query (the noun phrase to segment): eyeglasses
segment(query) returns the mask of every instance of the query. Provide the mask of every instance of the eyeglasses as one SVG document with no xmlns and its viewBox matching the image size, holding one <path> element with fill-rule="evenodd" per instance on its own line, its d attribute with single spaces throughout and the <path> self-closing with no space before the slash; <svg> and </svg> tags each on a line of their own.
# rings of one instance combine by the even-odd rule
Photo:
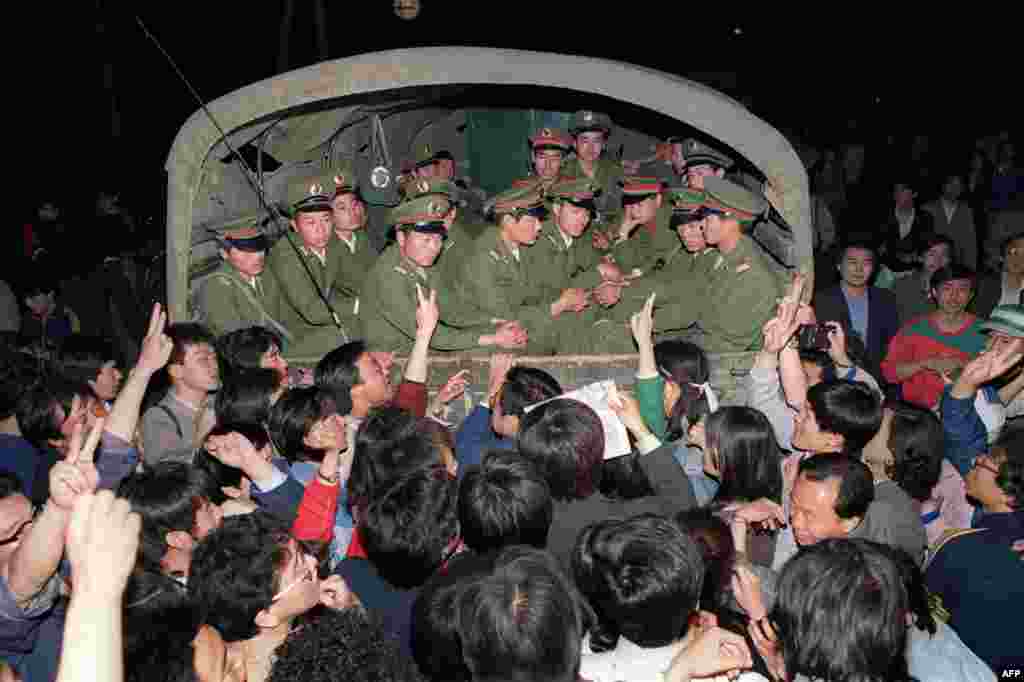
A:
<svg viewBox="0 0 1024 682">
<path fill-rule="evenodd" d="M 22 538 L 24 534 L 34 523 L 41 511 L 41 507 L 33 505 L 30 518 L 17 527 L 10 536 L 0 541 L 0 546 L 8 545 L 18 541 Z"/>
<path fill-rule="evenodd" d="M 317 564 L 313 555 L 302 545 L 297 543 L 295 550 L 300 554 L 300 561 L 304 562 L 307 570 L 298 578 L 279 591 L 276 595 L 271 598 L 271 603 L 276 602 L 293 589 L 300 584 L 306 582 L 313 582 L 317 576 Z"/>
</svg>

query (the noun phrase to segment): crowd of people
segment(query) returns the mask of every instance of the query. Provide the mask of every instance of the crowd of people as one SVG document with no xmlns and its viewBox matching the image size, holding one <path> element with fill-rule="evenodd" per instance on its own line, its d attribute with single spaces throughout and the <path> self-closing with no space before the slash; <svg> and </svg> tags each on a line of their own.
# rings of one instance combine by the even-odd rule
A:
<svg viewBox="0 0 1024 682">
<path fill-rule="evenodd" d="M 467 218 L 449 154 L 422 154 L 404 182 L 404 200 L 388 214 L 394 242 L 378 255 L 366 242 L 366 210 L 349 169 L 295 179 L 289 189 L 290 231 L 273 243 L 262 218 L 251 216 L 220 230 L 221 264 L 196 286 L 193 321 L 170 321 L 158 302 L 130 359 L 112 337 L 48 333 L 51 353 L 11 336 L 0 365 L 0 679 L 151 681 L 375 680 L 603 682 L 705 679 L 990 681 L 1024 665 L 1013 615 L 1024 606 L 1024 443 L 1024 234 L 1010 233 L 995 272 L 985 273 L 976 231 L 966 236 L 951 175 L 933 209 L 917 208 L 910 180 L 896 182 L 892 215 L 867 234 L 850 228 L 853 184 L 816 197 L 840 219 L 831 232 L 815 231 L 819 262 L 830 255 L 835 280 L 787 272 L 749 235 L 771 202 L 729 173 L 733 159 L 699 140 L 668 140 L 662 152 L 679 176 L 672 187 L 602 156 L 612 122 L 600 112 L 582 111 L 569 134 L 544 128 L 530 139 L 536 173 L 484 204 L 485 227 Z M 636 353 L 636 382 L 606 395 L 611 416 L 569 396 L 555 376 L 513 354 Z M 474 392 L 464 372 L 428 392 L 431 357 L 453 351 L 490 352 L 487 392 Z M 753 357 L 736 404 L 723 404 L 711 380 L 716 354 L 738 351 Z M 459 424 L 446 421 L 456 399 L 475 405 Z M 610 427 L 629 434 L 628 453 L 611 449 Z"/>
</svg>

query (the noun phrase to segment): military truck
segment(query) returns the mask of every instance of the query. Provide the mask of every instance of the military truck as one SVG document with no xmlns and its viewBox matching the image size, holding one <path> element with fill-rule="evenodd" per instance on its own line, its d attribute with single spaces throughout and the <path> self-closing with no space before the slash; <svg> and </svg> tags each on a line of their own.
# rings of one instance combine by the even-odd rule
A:
<svg viewBox="0 0 1024 682">
<path fill-rule="evenodd" d="M 403 164 L 422 143 L 450 151 L 458 163 L 456 174 L 478 191 L 494 193 L 528 172 L 527 135 L 541 126 L 566 129 L 573 112 L 584 109 L 608 112 L 617 124 L 605 151 L 614 158 L 649 162 L 645 170 L 668 177 L 672 169 L 654 158 L 655 145 L 669 135 L 695 135 L 737 157 L 745 182 L 759 184 L 776 208 L 776 220 L 759 224 L 753 236 L 773 255 L 779 267 L 813 274 L 809 184 L 803 163 L 785 137 L 738 102 L 706 86 L 678 76 L 619 62 L 568 55 L 473 47 L 434 47 L 373 53 L 324 62 L 246 86 L 199 108 L 179 130 L 167 159 L 167 295 L 171 320 L 190 319 L 189 291 L 217 262 L 216 229 L 238 217 L 282 200 L 288 179 L 317 165 L 330 167 L 346 160 L 353 164 L 369 208 L 372 237 L 381 245 L 383 213 L 398 200 L 395 182 Z M 606 376 L 631 385 L 636 359 L 633 355 L 526 358 L 527 363 L 550 370 L 568 389 Z M 712 355 L 712 382 L 726 403 L 743 402 L 739 386 L 752 361 L 752 352 Z M 457 369 L 472 369 L 474 397 L 487 390 L 487 357 L 469 355 L 435 356 L 430 377 L 434 388 Z"/>
</svg>

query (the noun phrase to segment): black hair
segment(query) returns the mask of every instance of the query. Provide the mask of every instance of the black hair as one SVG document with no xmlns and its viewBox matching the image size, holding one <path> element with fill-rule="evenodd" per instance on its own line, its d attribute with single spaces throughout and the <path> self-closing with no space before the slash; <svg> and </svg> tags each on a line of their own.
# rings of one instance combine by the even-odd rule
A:
<svg viewBox="0 0 1024 682">
<path fill-rule="evenodd" d="M 181 322 L 168 325 L 165 331 L 174 345 L 167 365 L 179 364 L 183 363 L 189 347 L 197 345 L 206 344 L 212 348 L 216 347 L 216 338 L 207 328 L 200 324 L 192 322 Z"/>
<path fill-rule="evenodd" d="M 327 353 L 316 365 L 314 375 L 316 386 L 332 393 L 339 392 L 350 393 L 352 389 L 363 382 L 357 363 L 360 357 L 368 352 L 366 343 L 361 340 L 354 340 L 340 346 Z"/>
<path fill-rule="evenodd" d="M 911 498 L 921 501 L 929 499 L 932 489 L 937 484 L 941 474 L 943 455 L 945 451 L 945 438 L 943 428 L 939 420 L 932 411 L 904 402 L 894 402 L 887 405 L 893 412 L 888 448 L 893 455 L 894 461 L 889 475 Z"/>
<path fill-rule="evenodd" d="M 833 381 L 837 378 L 835 365 L 830 355 L 826 352 L 818 350 L 804 349 L 799 349 L 799 356 L 801 361 L 807 363 L 812 364 L 818 367 L 822 370 L 822 381 L 825 382 Z"/>
<path fill-rule="evenodd" d="M 997 450 L 1003 454 L 1004 460 L 999 466 L 999 472 L 996 476 L 995 483 L 1010 499 L 1009 506 L 1015 510 L 1024 509 L 1024 431 L 1016 430 L 1004 433 L 997 441 L 992 448 L 993 455 Z"/>
<path fill-rule="evenodd" d="M 212 503 L 219 506 L 229 499 L 222 489 L 226 487 L 241 488 L 243 475 L 240 469 L 226 465 L 204 449 L 199 449 L 194 454 L 192 464 L 193 469 L 202 485 L 203 496 Z"/>
<path fill-rule="evenodd" d="M 476 682 L 575 682 L 579 671 L 583 634 L 593 618 L 589 608 L 553 557 L 545 551 L 519 546 L 506 549 L 496 559 L 494 572 L 466 587 L 457 598 L 456 618 L 464 659 Z"/>
<path fill-rule="evenodd" d="M 378 622 L 361 609 L 350 608 L 342 610 L 324 609 L 300 629 L 294 630 L 276 650 L 267 682 L 334 682 L 341 679 L 351 682 L 417 682 L 421 679 L 413 662 L 384 631 Z"/>
<path fill-rule="evenodd" d="M 704 576 L 704 563 L 696 543 L 672 520 L 652 514 L 644 514 L 624 521 L 610 520 L 589 525 L 579 534 L 572 557 L 573 576 L 582 594 L 587 598 L 597 617 L 597 623 L 590 631 L 590 648 L 596 652 L 614 649 L 620 634 L 643 648 L 666 646 L 685 635 L 690 615 L 697 609 Z"/>
<path fill-rule="evenodd" d="M 1 500 L 16 494 L 20 494 L 24 495 L 24 485 L 20 477 L 15 472 L 4 471 L 0 470 L 0 500 Z"/>
<path fill-rule="evenodd" d="M 800 462 L 798 475 L 815 482 L 838 480 L 839 486 L 833 508 L 839 519 L 849 519 L 864 516 L 874 499 L 874 482 L 872 474 L 865 464 L 853 456 L 839 453 L 820 453 L 807 458 Z"/>
<path fill-rule="evenodd" d="M 124 664 L 126 680 L 130 682 L 190 682 L 198 679 L 195 671 L 193 643 L 200 628 L 198 613 L 188 596 L 185 586 L 172 578 L 152 571 L 136 570 L 129 576 L 123 599 Z"/>
<path fill-rule="evenodd" d="M 436 573 L 419 591 L 412 608 L 412 650 L 414 659 L 425 677 L 436 682 L 471 682 L 472 676 L 463 659 L 461 642 L 456 621 L 456 606 L 460 594 L 477 580 L 488 575 L 494 570 L 497 553 L 479 554 L 468 552 L 455 557 L 446 571 Z"/>
<path fill-rule="evenodd" d="M 462 537 L 466 546 L 475 552 L 484 553 L 511 545 L 524 544 L 543 549 L 546 545 L 548 534 L 553 517 L 553 502 L 549 487 L 534 465 L 513 451 L 496 450 L 485 454 L 480 465 L 468 469 L 460 484 L 458 498 L 458 516 Z"/>
<path fill-rule="evenodd" d="M 753 408 L 738 406 L 724 406 L 709 416 L 706 427 L 706 448 L 717 461 L 718 477 L 720 484 L 714 499 L 718 502 L 748 502 L 764 497 L 781 503 L 783 484 L 782 477 L 781 452 L 776 440 L 773 428 L 763 413 Z"/>
<path fill-rule="evenodd" d="M 869 251 L 873 257 L 877 257 L 877 248 L 876 244 L 865 236 L 856 234 L 843 241 L 836 253 L 837 265 L 841 265 L 846 256 L 846 252 L 851 249 L 857 249 Z"/>
<path fill-rule="evenodd" d="M 829 539 L 804 548 L 784 565 L 777 587 L 777 598 L 770 618 L 776 628 L 788 675 L 811 679 L 874 682 L 910 681 L 906 658 L 907 626 L 907 600 L 902 577 L 895 563 L 874 543 L 862 540 Z"/>
<path fill-rule="evenodd" d="M 385 406 L 372 410 L 356 432 L 352 467 L 347 486 L 347 506 L 353 514 L 373 501 L 377 493 L 408 474 L 419 470 L 440 466 L 440 454 L 431 435 L 424 432 L 417 417 L 395 406 Z"/>
<path fill-rule="evenodd" d="M 389 584 L 401 590 L 421 586 L 448 558 L 447 551 L 458 534 L 457 500 L 458 483 L 448 477 L 447 472 L 439 466 L 431 469 L 414 472 L 396 483 L 369 505 L 358 526 L 367 555 L 381 577 Z"/>
<path fill-rule="evenodd" d="M 869 387 L 863 383 L 844 380 L 838 380 L 830 382 L 822 382 L 809 389 L 807 393 L 807 400 L 822 431 L 843 436 L 843 452 L 850 453 L 861 451 L 880 429 L 882 418 L 882 409 L 880 397 Z"/>
<path fill-rule="evenodd" d="M 955 244 L 951 238 L 945 235 L 932 232 L 922 235 L 919 239 L 919 251 L 921 255 L 925 254 L 935 246 L 944 244 L 948 247 L 950 259 L 955 258 L 956 251 Z"/>
<path fill-rule="evenodd" d="M 76 382 L 59 375 L 50 375 L 41 379 L 29 387 L 18 401 L 15 411 L 19 428 L 23 437 L 37 449 L 45 448 L 49 440 L 58 440 L 63 438 L 61 431 L 62 424 L 57 411 L 58 406 L 62 409 L 66 418 L 71 412 L 75 395 L 85 399 L 92 397 L 92 392 L 86 384 Z"/>
<path fill-rule="evenodd" d="M 630 500 L 655 495 L 656 491 L 645 471 L 641 464 L 642 455 L 634 450 L 625 455 L 605 460 L 602 465 L 601 481 L 598 488 L 601 494 L 610 499 L 623 500 Z"/>
<path fill-rule="evenodd" d="M 710 366 L 706 355 L 700 347 L 692 343 L 679 340 L 668 340 L 657 343 L 654 347 L 655 358 L 659 372 L 666 381 L 670 381 L 679 386 L 681 391 L 679 398 L 673 406 L 667 421 L 667 437 L 671 441 L 685 436 L 687 430 L 710 412 L 705 394 L 698 386 L 707 382 L 710 375 Z"/>
<path fill-rule="evenodd" d="M 254 620 L 260 612 L 268 608 L 279 587 L 281 571 L 292 554 L 292 538 L 286 527 L 265 511 L 255 512 L 226 518 L 222 526 L 199 543 L 193 553 L 187 591 L 199 610 L 203 622 L 217 629 L 227 643 L 250 639 L 260 632 Z"/>
<path fill-rule="evenodd" d="M 218 355 L 227 366 L 237 369 L 255 369 L 261 367 L 260 363 L 263 355 L 275 346 L 280 350 L 284 349 L 283 340 L 276 332 L 261 326 L 254 326 L 227 333 L 217 339 L 217 345 Z"/>
<path fill-rule="evenodd" d="M 977 277 L 975 271 L 965 266 L 955 263 L 951 264 L 936 271 L 931 277 L 929 285 L 931 291 L 936 291 L 942 287 L 942 285 L 950 281 L 959 280 L 970 280 L 973 289 L 975 287 Z"/>
<path fill-rule="evenodd" d="M 340 392 L 330 394 L 324 390 L 315 386 L 290 389 L 269 409 L 268 428 L 280 455 L 293 462 L 297 460 L 322 460 L 324 453 L 313 450 L 305 444 L 305 440 L 316 423 L 323 419 L 336 414 L 347 414 L 350 410 L 350 404 L 339 409 L 333 396 L 344 395 Z"/>
<path fill-rule="evenodd" d="M 39 361 L 25 354 L 4 349 L 0 349 L 0 421 L 15 415 L 22 395 L 26 393 L 26 388 L 35 384 L 39 379 Z"/>
<path fill-rule="evenodd" d="M 549 401 L 523 416 L 518 437 L 519 452 L 534 463 L 543 474 L 555 499 L 564 501 L 587 498 L 599 489 L 602 479 L 605 444 L 603 428 L 599 418 L 592 408 L 579 401 L 564 398 Z"/>
<path fill-rule="evenodd" d="M 678 512 L 675 519 L 682 529 L 693 539 L 703 558 L 705 569 L 701 600 L 702 608 L 719 612 L 726 606 L 732 591 L 731 582 L 737 557 L 734 543 L 729 526 L 714 512 L 720 505 L 711 505 Z"/>
<path fill-rule="evenodd" d="M 553 376 L 543 370 L 537 368 L 514 366 L 508 373 L 501 390 L 499 404 L 504 415 L 522 417 L 526 407 L 555 397 L 563 393 L 561 386 Z"/>
<path fill-rule="evenodd" d="M 104 337 L 77 335 L 73 334 L 65 339 L 61 346 L 59 354 L 59 364 L 60 372 L 74 381 L 85 384 L 96 380 L 104 365 L 112 361 L 116 363 L 117 355 L 110 339 Z"/>
<path fill-rule="evenodd" d="M 179 462 L 162 462 L 139 472 L 133 473 L 123 479 L 118 488 L 118 497 L 124 498 L 130 503 L 132 510 L 140 515 L 142 521 L 138 562 L 143 569 L 158 573 L 162 571 L 161 562 L 167 551 L 166 535 L 175 530 L 194 535 L 196 513 L 203 500 L 203 485 L 190 466 Z"/>
<path fill-rule="evenodd" d="M 270 440 L 267 427 L 271 411 L 273 395 L 278 390 L 279 378 L 275 370 L 255 368 L 230 370 L 224 375 L 221 387 L 215 396 L 214 409 L 217 420 L 216 433 L 238 432 L 245 436 L 258 450 L 262 450 Z"/>
</svg>

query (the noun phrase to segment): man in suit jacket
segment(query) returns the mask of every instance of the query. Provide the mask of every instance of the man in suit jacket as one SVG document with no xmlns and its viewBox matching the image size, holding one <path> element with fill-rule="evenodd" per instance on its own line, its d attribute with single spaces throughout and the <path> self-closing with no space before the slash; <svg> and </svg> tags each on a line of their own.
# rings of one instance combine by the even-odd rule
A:
<svg viewBox="0 0 1024 682">
<path fill-rule="evenodd" d="M 920 252 L 920 240 L 922 236 L 934 232 L 934 222 L 931 213 L 915 208 L 916 192 L 910 183 L 899 181 L 894 184 L 894 206 L 882 223 L 878 237 L 878 254 L 885 265 L 894 273 L 900 273 L 915 269 L 917 256 Z"/>
<path fill-rule="evenodd" d="M 840 252 L 837 267 L 841 281 L 838 286 L 818 292 L 815 297 L 813 304 L 818 322 L 834 321 L 842 324 L 848 339 L 858 338 L 864 349 L 864 357 L 857 363 L 881 382 L 880 364 L 887 351 L 889 343 L 899 330 L 899 312 L 891 292 L 868 285 L 875 268 L 876 255 L 872 245 L 862 242 L 850 242 Z"/>
<path fill-rule="evenodd" d="M 955 261 L 973 270 L 978 270 L 978 244 L 977 233 L 972 209 L 967 203 L 960 200 L 964 187 L 964 182 L 959 174 L 951 173 L 945 177 L 940 198 L 925 205 L 923 209 L 933 217 L 935 233 L 951 238 L 955 245 Z"/>
</svg>

